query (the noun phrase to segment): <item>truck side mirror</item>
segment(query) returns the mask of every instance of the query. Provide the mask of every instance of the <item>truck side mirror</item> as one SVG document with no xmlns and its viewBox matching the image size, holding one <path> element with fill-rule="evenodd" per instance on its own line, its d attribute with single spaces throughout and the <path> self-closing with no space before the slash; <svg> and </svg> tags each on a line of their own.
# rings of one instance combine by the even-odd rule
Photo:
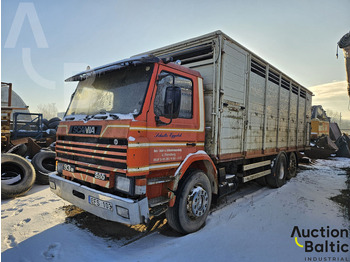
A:
<svg viewBox="0 0 350 262">
<path fill-rule="evenodd" d="M 164 111 L 164 117 L 171 119 L 177 118 L 179 114 L 181 101 L 181 88 L 176 86 L 170 86 L 166 88 L 165 98 Z"/>
</svg>

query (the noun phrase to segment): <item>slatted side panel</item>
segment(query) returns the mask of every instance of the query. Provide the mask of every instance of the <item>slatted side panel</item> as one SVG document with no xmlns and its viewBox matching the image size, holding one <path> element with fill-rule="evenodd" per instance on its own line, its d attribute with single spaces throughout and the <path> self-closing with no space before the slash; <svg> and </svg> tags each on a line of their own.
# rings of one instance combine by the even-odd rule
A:
<svg viewBox="0 0 350 262">
<path fill-rule="evenodd" d="M 194 63 L 188 64 L 186 66 L 194 70 L 198 71 L 202 75 L 203 79 L 204 92 L 206 101 L 205 102 L 206 109 L 205 116 L 206 122 L 210 125 L 212 117 L 212 103 L 214 75 L 214 70 L 213 61 L 214 60 L 211 59 L 207 60 Z"/>
<path fill-rule="evenodd" d="M 306 111 L 306 92 L 302 89 L 300 90 L 299 103 L 298 122 L 298 132 L 297 136 L 298 138 L 297 145 L 298 147 L 303 146 L 306 142 L 306 138 L 305 134 L 307 129 L 306 119 L 305 115 Z"/>
<path fill-rule="evenodd" d="M 278 98 L 279 88 L 278 84 L 268 81 L 267 88 L 267 101 L 266 99 L 267 107 L 267 114 L 266 121 L 267 119 L 266 138 L 266 149 L 276 148 L 277 144 L 277 135 L 278 113 Z M 277 82 L 278 80 L 278 76 L 276 80 Z"/>
<path fill-rule="evenodd" d="M 201 74 L 203 78 L 205 107 L 205 121 L 206 133 L 205 131 L 206 139 L 205 148 L 206 152 L 210 155 L 214 155 L 214 147 L 218 144 L 214 142 L 212 138 L 213 136 L 212 124 L 213 118 L 212 112 L 213 114 L 213 97 L 214 91 L 213 93 L 214 77 L 214 68 L 213 59 L 206 60 L 188 64 L 185 65 L 192 69 L 197 70 Z"/>
<path fill-rule="evenodd" d="M 246 141 L 246 147 L 247 151 L 256 150 L 261 150 L 263 146 L 263 139 L 264 117 L 264 108 L 265 104 L 264 100 L 265 94 L 266 68 L 266 66 L 262 64 L 257 61 L 256 62 L 252 60 L 251 67 L 249 86 L 248 113 L 248 121 Z"/>
<path fill-rule="evenodd" d="M 222 63 L 222 78 L 221 88 L 222 92 L 220 105 L 222 110 L 219 125 L 220 123 L 220 129 L 219 154 L 222 155 L 234 154 L 242 152 L 242 138 L 244 126 L 243 122 L 246 90 L 247 53 L 243 50 L 229 42 L 225 41 Z"/>
<path fill-rule="evenodd" d="M 289 147 L 296 147 L 296 142 L 297 144 L 296 137 L 297 133 L 298 115 L 297 117 L 298 111 L 298 92 L 296 95 L 294 92 L 290 92 L 290 103 L 289 122 Z"/>
<path fill-rule="evenodd" d="M 288 112 L 289 102 L 289 90 L 285 89 L 286 88 L 281 88 L 280 93 L 281 91 L 280 98 L 280 113 L 279 122 L 278 139 L 278 143 L 279 147 L 287 147 L 288 137 L 288 122 L 289 116 Z"/>
<path fill-rule="evenodd" d="M 247 53 L 241 49 L 226 41 L 224 48 L 223 60 L 222 71 L 223 74 L 222 79 L 222 88 L 224 92 L 224 100 L 232 101 L 240 105 L 245 105 L 246 82 L 246 78 L 245 74 L 247 70 Z"/>
<path fill-rule="evenodd" d="M 306 93 L 306 104 L 305 113 L 306 111 L 305 118 L 305 124 L 306 128 L 305 133 L 305 145 L 309 145 L 310 143 L 311 124 L 311 113 L 312 99 L 312 95 L 308 93 Z"/>
</svg>

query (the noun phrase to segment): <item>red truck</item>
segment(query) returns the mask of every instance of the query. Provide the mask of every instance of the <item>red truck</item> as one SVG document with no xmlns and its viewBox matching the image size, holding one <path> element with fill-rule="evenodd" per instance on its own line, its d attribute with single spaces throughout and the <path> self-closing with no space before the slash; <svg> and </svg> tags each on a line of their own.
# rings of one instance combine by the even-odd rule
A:
<svg viewBox="0 0 350 262">
<path fill-rule="evenodd" d="M 83 72 L 71 77 L 65 81 L 79 81 L 64 118 L 58 127 L 56 147 L 57 171 L 50 175 L 50 186 L 52 191 L 62 198 L 87 211 L 105 219 L 127 224 L 148 223 L 151 217 L 165 213 L 170 227 L 182 233 L 189 233 L 199 230 L 205 223 L 213 197 L 220 197 L 235 191 L 238 185 L 256 179 L 260 183 L 275 187 L 279 187 L 296 174 L 298 160 L 297 153 L 308 148 L 309 143 L 312 93 L 292 79 L 220 31 L 212 33 Z"/>
</svg>

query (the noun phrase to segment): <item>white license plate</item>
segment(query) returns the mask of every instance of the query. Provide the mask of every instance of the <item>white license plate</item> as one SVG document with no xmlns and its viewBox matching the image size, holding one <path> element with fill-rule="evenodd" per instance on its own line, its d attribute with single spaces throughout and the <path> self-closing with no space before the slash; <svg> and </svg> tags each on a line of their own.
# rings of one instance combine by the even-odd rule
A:
<svg viewBox="0 0 350 262">
<path fill-rule="evenodd" d="M 92 205 L 102 208 L 112 211 L 113 211 L 113 206 L 110 202 L 104 201 L 94 197 L 90 196 L 89 197 L 89 203 Z"/>
</svg>

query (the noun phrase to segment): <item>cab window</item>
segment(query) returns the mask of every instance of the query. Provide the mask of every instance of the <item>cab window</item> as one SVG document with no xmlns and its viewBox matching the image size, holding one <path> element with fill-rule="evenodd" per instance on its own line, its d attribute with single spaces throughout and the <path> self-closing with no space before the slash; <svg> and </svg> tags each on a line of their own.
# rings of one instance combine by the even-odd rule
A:
<svg viewBox="0 0 350 262">
<path fill-rule="evenodd" d="M 193 85 L 192 81 L 188 78 L 176 75 L 163 71 L 159 76 L 158 86 L 157 91 L 155 98 L 154 108 L 155 114 L 159 116 L 163 116 L 164 114 L 165 96 L 166 88 L 173 85 L 181 89 L 181 98 L 180 109 L 179 113 L 178 118 L 191 119 L 193 115 Z"/>
</svg>

